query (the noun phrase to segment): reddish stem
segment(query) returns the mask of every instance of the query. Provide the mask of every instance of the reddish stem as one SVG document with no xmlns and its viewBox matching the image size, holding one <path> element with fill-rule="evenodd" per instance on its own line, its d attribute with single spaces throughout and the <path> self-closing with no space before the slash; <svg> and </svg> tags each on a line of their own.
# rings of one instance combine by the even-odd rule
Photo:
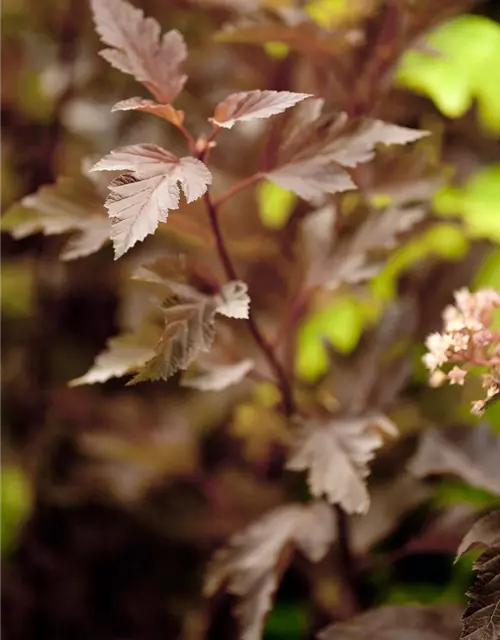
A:
<svg viewBox="0 0 500 640">
<path fill-rule="evenodd" d="M 216 209 L 223 204 L 234 195 L 240 191 L 252 185 L 259 181 L 262 177 L 261 173 L 256 173 L 236 183 L 220 196 L 213 204 Z"/>
<path fill-rule="evenodd" d="M 295 412 L 295 408 L 291 386 L 285 371 L 275 354 L 272 347 L 261 332 L 253 317 L 251 311 L 246 321 L 249 329 L 256 343 L 262 351 L 275 374 L 283 399 L 284 410 L 287 415 L 291 415 Z M 204 200 L 208 213 L 211 226 L 215 238 L 217 250 L 227 276 L 229 280 L 238 280 L 237 274 L 224 242 L 218 219 L 217 210 L 215 205 L 212 201 L 207 191 L 204 196 Z"/>
</svg>

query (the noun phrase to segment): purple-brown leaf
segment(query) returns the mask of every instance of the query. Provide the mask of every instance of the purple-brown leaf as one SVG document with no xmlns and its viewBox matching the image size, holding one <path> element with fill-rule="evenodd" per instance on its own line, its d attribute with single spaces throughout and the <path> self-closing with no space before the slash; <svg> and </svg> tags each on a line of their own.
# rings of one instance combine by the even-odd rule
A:
<svg viewBox="0 0 500 640">
<path fill-rule="evenodd" d="M 460 619 L 459 608 L 455 605 L 444 604 L 423 606 L 412 604 L 387 606 L 374 609 L 361 614 L 351 620 L 335 623 L 320 632 L 317 636 L 318 640 L 456 640 L 460 627 Z"/>
<path fill-rule="evenodd" d="M 250 300 L 245 283 L 239 281 L 229 282 L 222 288 L 221 293 L 213 296 L 201 294 L 188 285 L 165 280 L 165 284 L 175 294 L 165 300 L 162 307 L 164 322 L 164 330 L 155 348 L 154 354 L 144 365 L 129 384 L 150 380 L 166 380 L 179 371 L 185 371 L 198 355 L 210 351 L 215 335 L 215 317 L 217 313 L 234 318 L 247 318 Z"/>
<path fill-rule="evenodd" d="M 465 553 L 474 548 L 483 547 L 500 546 L 500 510 L 496 510 L 479 519 L 471 528 L 462 540 L 457 552 L 457 560 Z"/>
<path fill-rule="evenodd" d="M 471 428 L 458 428 L 442 430 L 428 429 L 423 433 L 416 453 L 409 465 L 409 470 L 418 477 L 423 477 L 431 475 L 453 475 L 473 486 L 500 495 L 500 438 L 491 430 L 487 424 L 483 423 Z"/>
<path fill-rule="evenodd" d="M 110 240 L 111 226 L 102 204 L 102 195 L 93 183 L 82 176 L 76 177 L 62 177 L 54 184 L 41 187 L 38 191 L 25 197 L 19 205 L 15 205 L 2 216 L 1 230 L 10 232 L 14 238 L 21 239 L 40 232 L 46 235 L 73 234 L 61 252 L 61 259 L 67 261 L 87 256 L 97 251 Z"/>
<path fill-rule="evenodd" d="M 71 381 L 69 386 L 76 386 L 99 383 L 103 383 L 112 378 L 118 378 L 134 372 L 146 363 L 154 355 L 154 347 L 157 340 L 153 332 L 131 333 L 119 335 L 108 340 L 106 349 L 97 356 L 93 365 L 87 373 L 82 376 Z"/>
<path fill-rule="evenodd" d="M 393 436 L 398 435 L 395 426 L 383 415 L 367 415 L 353 418 L 339 418 L 326 421 L 312 420 L 305 423 L 298 435 L 293 451 L 286 468 L 297 471 L 307 470 L 309 487 L 313 496 L 318 497 L 325 495 L 332 504 L 339 503 L 347 513 L 366 513 L 369 507 L 369 496 L 364 479 L 370 474 L 368 464 L 374 457 L 375 451 L 383 445 L 383 434 Z"/>
<path fill-rule="evenodd" d="M 181 187 L 188 203 L 192 202 L 203 195 L 212 179 L 210 172 L 202 162 L 192 157 L 179 158 L 159 146 L 151 144 L 139 144 L 118 149 L 107 155 L 94 166 L 92 170 L 128 171 L 111 182 L 109 186 L 110 193 L 105 204 L 112 222 L 111 238 L 115 248 L 115 258 L 119 258 L 139 241 L 155 231 L 160 222 L 166 222 L 169 210 L 178 209 Z"/>
<path fill-rule="evenodd" d="M 340 192 L 357 188 L 348 173 L 343 167 L 352 168 L 359 164 L 367 162 L 374 157 L 375 146 L 380 143 L 388 145 L 409 143 L 429 134 L 425 131 L 415 130 L 367 118 L 351 123 L 345 113 L 335 114 L 321 114 L 322 100 L 310 100 L 296 109 L 296 117 L 283 132 L 282 139 L 274 166 L 264 174 L 266 178 L 310 201 L 319 203 L 324 194 Z"/>
<path fill-rule="evenodd" d="M 235 608 L 240 622 L 242 640 L 260 640 L 265 617 L 272 605 L 272 598 L 277 586 L 277 566 L 286 545 L 290 543 L 299 548 L 311 561 L 316 562 L 324 557 L 335 534 L 334 519 L 331 509 L 324 503 L 318 502 L 306 506 L 292 504 L 277 508 L 232 537 L 227 547 L 216 552 L 207 570 L 204 591 L 207 596 L 213 596 L 226 582 L 228 592 L 239 597 L 240 601 Z"/>
<path fill-rule="evenodd" d="M 186 45 L 180 33 L 174 29 L 161 36 L 160 26 L 155 19 L 144 16 L 144 12 L 123 0 L 92 0 L 92 9 L 96 30 L 102 42 L 110 47 L 99 52 L 111 65 L 125 73 L 132 75 L 147 87 L 159 101 L 167 104 L 173 102 L 181 91 L 187 78 L 181 70 L 181 66 L 187 55 Z"/>
<path fill-rule="evenodd" d="M 134 97 L 120 101 L 113 106 L 111 110 L 112 112 L 119 111 L 127 111 L 136 110 L 148 113 L 164 119 L 170 122 L 176 126 L 182 125 L 184 118 L 184 111 L 176 110 L 171 104 L 161 104 L 152 100 L 139 97 Z"/>
<path fill-rule="evenodd" d="M 246 359 L 239 362 L 230 364 L 212 364 L 208 366 L 204 366 L 200 372 L 189 375 L 184 375 L 181 381 L 181 386 L 204 391 L 220 391 L 225 389 L 242 381 L 254 366 L 253 360 Z"/>
<path fill-rule="evenodd" d="M 264 119 L 280 113 L 293 106 L 299 102 L 311 96 L 310 94 L 295 93 L 287 91 L 257 91 L 241 92 L 231 94 L 216 106 L 214 114 L 210 121 L 219 126 L 225 128 L 232 128 L 236 122 L 248 121 L 254 119 Z"/>
</svg>

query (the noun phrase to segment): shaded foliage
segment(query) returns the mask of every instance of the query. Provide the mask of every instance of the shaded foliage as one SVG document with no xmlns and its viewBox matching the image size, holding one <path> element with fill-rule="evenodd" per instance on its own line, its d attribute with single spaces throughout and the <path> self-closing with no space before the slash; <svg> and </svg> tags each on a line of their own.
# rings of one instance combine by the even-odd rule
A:
<svg viewBox="0 0 500 640">
<path fill-rule="evenodd" d="M 462 638 L 495 638 L 499 636 L 498 443 L 500 259 L 498 253 L 498 118 L 500 98 L 485 67 L 499 59 L 500 28 L 491 18 L 472 14 L 473 2 L 461 1 L 261 2 L 257 0 L 197 0 L 168 3 L 92 0 L 89 6 L 63 2 L 48 13 L 42 4 L 5 3 L 2 179 L 4 268 L 2 274 L 4 457 L 9 469 L 2 476 L 2 510 L 6 512 L 2 626 L 6 637 L 151 638 L 400 638 L 456 639 L 462 624 Z M 464 553 L 478 547 L 484 550 L 472 567 Z"/>
</svg>

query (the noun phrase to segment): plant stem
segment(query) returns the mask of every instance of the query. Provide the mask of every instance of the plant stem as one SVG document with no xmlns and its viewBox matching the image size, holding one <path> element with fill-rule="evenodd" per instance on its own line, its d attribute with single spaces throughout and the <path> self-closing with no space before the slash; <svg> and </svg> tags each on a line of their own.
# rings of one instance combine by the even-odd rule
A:
<svg viewBox="0 0 500 640">
<path fill-rule="evenodd" d="M 258 172 L 236 183 L 220 196 L 213 204 L 216 209 L 241 190 L 259 181 L 263 176 Z"/>
<path fill-rule="evenodd" d="M 351 549 L 349 524 L 347 514 L 338 504 L 335 508 L 337 520 L 337 529 L 341 577 L 348 596 L 347 601 L 347 606 L 352 610 L 348 612 L 350 615 L 360 610 L 360 605 L 358 596 L 357 581 L 356 577 L 357 571 Z"/>
<path fill-rule="evenodd" d="M 283 367 L 277 358 L 272 347 L 261 332 L 250 310 L 248 319 L 246 321 L 249 329 L 255 341 L 264 354 L 270 366 L 274 372 L 282 395 L 284 410 L 287 415 L 291 415 L 295 412 L 295 408 L 291 386 L 287 375 Z M 204 196 L 204 200 L 209 217 L 211 227 L 215 237 L 217 250 L 225 271 L 227 277 L 231 280 L 238 280 L 237 274 L 224 242 L 218 219 L 217 208 L 210 198 L 210 194 L 207 191 Z"/>
</svg>

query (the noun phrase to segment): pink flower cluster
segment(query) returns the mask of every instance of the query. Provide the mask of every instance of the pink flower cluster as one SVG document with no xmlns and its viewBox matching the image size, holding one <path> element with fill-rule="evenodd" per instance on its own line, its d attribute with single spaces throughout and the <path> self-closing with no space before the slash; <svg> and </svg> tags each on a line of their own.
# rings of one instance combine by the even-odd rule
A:
<svg viewBox="0 0 500 640">
<path fill-rule="evenodd" d="M 466 287 L 455 292 L 455 305 L 449 305 L 443 310 L 444 331 L 428 335 L 425 343 L 428 351 L 423 357 L 423 362 L 430 372 L 429 384 L 436 387 L 447 381 L 451 384 L 463 385 L 467 373 L 474 367 L 481 367 L 487 372 L 482 374 L 482 385 L 486 392 L 485 398 L 473 403 L 472 413 L 480 415 L 488 404 L 500 398 L 500 331 L 493 328 L 495 310 L 500 308 L 500 293 L 492 289 L 482 289 L 472 294 Z"/>
</svg>

